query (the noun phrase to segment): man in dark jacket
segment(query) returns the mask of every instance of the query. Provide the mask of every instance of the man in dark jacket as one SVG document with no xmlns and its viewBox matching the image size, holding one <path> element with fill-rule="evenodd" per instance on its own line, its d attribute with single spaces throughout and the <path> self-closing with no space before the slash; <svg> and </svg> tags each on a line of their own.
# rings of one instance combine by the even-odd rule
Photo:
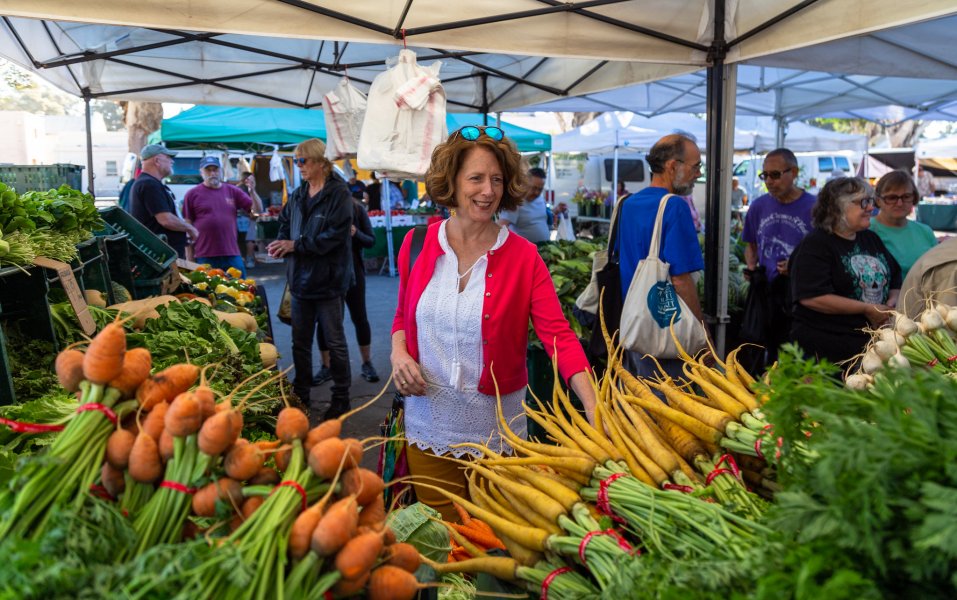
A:
<svg viewBox="0 0 957 600">
<path fill-rule="evenodd" d="M 291 307 L 293 358 L 295 368 L 294 391 L 309 408 L 314 422 L 318 413 L 310 398 L 313 376 L 312 353 L 313 335 L 318 323 L 330 352 L 330 366 L 333 382 L 330 406 L 322 419 L 336 418 L 349 410 L 351 376 L 347 344 L 343 328 L 344 298 L 353 281 L 351 234 L 353 215 L 352 198 L 347 184 L 332 173 L 332 164 L 324 158 L 325 144 L 314 138 L 300 143 L 295 150 L 295 161 L 300 169 L 303 182 L 293 193 L 280 214 L 277 240 L 266 248 L 272 257 L 286 257 L 287 279 L 292 299 Z"/>
</svg>

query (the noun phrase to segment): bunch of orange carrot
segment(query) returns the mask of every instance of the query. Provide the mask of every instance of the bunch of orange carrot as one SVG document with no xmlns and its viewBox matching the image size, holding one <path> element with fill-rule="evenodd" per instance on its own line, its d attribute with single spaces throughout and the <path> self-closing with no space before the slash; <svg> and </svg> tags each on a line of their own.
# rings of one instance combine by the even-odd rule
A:
<svg viewBox="0 0 957 600">
<path fill-rule="evenodd" d="M 57 357 L 55 367 L 60 384 L 67 390 L 77 394 L 79 405 L 75 414 L 60 424 L 63 428 L 46 452 L 27 463 L 19 472 L 16 484 L 0 493 L 0 505 L 6 509 L 0 527 L 0 540 L 10 536 L 37 539 L 44 533 L 51 507 L 61 503 L 69 503 L 78 507 L 88 496 L 89 490 L 97 476 L 107 440 L 116 423 L 136 409 L 135 392 L 149 375 L 151 366 L 149 352 L 139 349 L 127 350 L 125 333 L 120 323 L 114 322 L 106 326 L 87 346 L 84 352 L 74 348 L 65 349 Z"/>
</svg>

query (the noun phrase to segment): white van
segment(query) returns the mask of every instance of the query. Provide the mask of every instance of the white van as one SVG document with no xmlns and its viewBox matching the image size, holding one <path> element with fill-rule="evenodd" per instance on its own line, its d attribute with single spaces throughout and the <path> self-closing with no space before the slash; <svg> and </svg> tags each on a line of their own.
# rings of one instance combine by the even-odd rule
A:
<svg viewBox="0 0 957 600">
<path fill-rule="evenodd" d="M 572 200 L 577 190 L 583 186 L 590 191 L 595 190 L 611 194 L 614 187 L 614 154 L 590 155 L 574 153 L 556 155 L 553 159 L 549 195 L 545 198 L 555 206 L 560 202 L 566 203 L 572 216 L 577 216 L 577 206 Z M 626 190 L 630 193 L 634 193 L 650 185 L 651 171 L 646 159 L 646 153 L 628 152 L 619 154 L 618 163 L 618 181 L 625 183 Z M 699 214 L 703 218 L 705 211 L 706 186 L 703 174 L 696 183 L 693 192 L 693 202 Z"/>
<path fill-rule="evenodd" d="M 825 182 L 838 172 L 842 172 L 844 176 L 855 176 L 860 159 L 855 152 L 849 151 L 839 151 L 835 152 L 809 152 L 795 153 L 799 167 L 799 173 L 796 183 L 798 187 L 816 195 Z M 738 178 L 740 187 L 747 195 L 749 202 L 768 192 L 765 184 L 757 177 L 763 167 L 764 156 L 753 155 L 738 162 L 733 169 L 733 176 Z"/>
</svg>

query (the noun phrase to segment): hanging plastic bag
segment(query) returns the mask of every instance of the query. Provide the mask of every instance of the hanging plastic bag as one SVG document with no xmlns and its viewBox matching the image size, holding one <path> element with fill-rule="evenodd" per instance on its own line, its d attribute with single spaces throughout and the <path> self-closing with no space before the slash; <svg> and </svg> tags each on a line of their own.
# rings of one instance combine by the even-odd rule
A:
<svg viewBox="0 0 957 600">
<path fill-rule="evenodd" d="M 395 66 L 377 76 L 370 88 L 358 146 L 357 159 L 360 168 L 387 173 L 389 177 L 400 179 L 417 179 L 424 175 L 429 166 L 433 149 L 447 137 L 445 92 L 438 75 L 441 65 L 438 61 L 427 67 L 418 66 L 414 51 L 402 49 Z"/>
<path fill-rule="evenodd" d="M 323 107 L 327 136 L 325 157 L 330 160 L 336 160 L 349 156 L 354 156 L 358 151 L 359 140 L 367 105 L 367 97 L 344 77 L 333 90 L 327 93 L 323 98 Z"/>
<path fill-rule="evenodd" d="M 282 160 L 278 153 L 277 149 L 274 149 L 270 160 L 269 173 L 270 181 L 279 181 L 285 179 L 284 170 L 282 164 Z"/>
<path fill-rule="evenodd" d="M 558 240 L 574 241 L 576 238 L 570 219 L 566 216 L 560 214 L 558 217 L 557 236 Z"/>
</svg>

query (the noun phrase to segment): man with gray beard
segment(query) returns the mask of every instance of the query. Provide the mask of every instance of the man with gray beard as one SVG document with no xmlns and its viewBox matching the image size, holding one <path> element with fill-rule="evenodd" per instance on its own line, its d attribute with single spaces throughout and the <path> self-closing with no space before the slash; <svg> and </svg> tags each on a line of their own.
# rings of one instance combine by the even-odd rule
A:
<svg viewBox="0 0 957 600">
<path fill-rule="evenodd" d="M 670 264 L 670 274 L 675 291 L 693 313 L 690 317 L 703 321 L 703 316 L 696 290 L 696 278 L 705 265 L 689 207 L 682 197 L 691 194 L 695 181 L 701 174 L 702 167 L 700 150 L 692 139 L 682 134 L 672 134 L 659 139 L 646 157 L 652 173 L 650 185 L 624 199 L 619 209 L 619 261 L 623 301 L 628 302 L 626 295 L 639 262 L 648 256 L 659 204 L 666 195 L 673 193 L 675 197 L 668 198 L 662 221 L 659 258 Z M 629 370 L 634 374 L 648 377 L 657 375 L 658 371 L 654 362 L 628 351 Z M 659 360 L 664 371 L 673 377 L 682 377 L 680 360 Z"/>
<path fill-rule="evenodd" d="M 213 156 L 205 156 L 200 163 L 200 172 L 203 178 L 203 183 L 191 189 L 185 196 L 183 207 L 184 218 L 196 228 L 200 234 L 195 244 L 194 253 L 196 262 L 224 270 L 233 267 L 242 272 L 242 277 L 246 277 L 245 266 L 239 250 L 236 223 L 238 210 L 249 211 L 253 204 L 252 198 L 236 186 L 223 182 L 220 160 Z M 257 210 L 262 210 L 260 205 Z"/>
</svg>

